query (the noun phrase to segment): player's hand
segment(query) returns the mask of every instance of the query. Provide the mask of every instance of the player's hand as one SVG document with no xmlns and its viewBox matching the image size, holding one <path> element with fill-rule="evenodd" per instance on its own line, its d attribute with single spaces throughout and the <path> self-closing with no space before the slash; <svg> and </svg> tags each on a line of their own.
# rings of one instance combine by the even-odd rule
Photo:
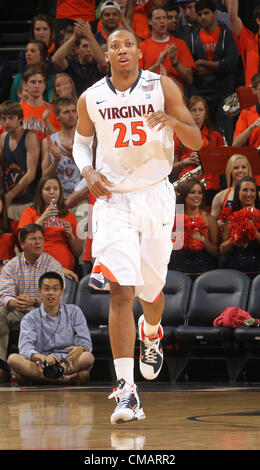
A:
<svg viewBox="0 0 260 470">
<path fill-rule="evenodd" d="M 157 111 L 148 115 L 144 115 L 147 121 L 148 127 L 153 128 L 159 125 L 158 130 L 160 130 L 167 126 L 173 128 L 174 126 L 175 120 L 173 117 L 162 111 Z"/>
<path fill-rule="evenodd" d="M 107 186 L 112 187 L 113 185 L 106 177 L 99 172 L 90 167 L 87 167 L 87 168 L 83 170 L 82 174 L 86 181 L 90 192 L 97 198 L 104 196 L 108 198 L 109 200 L 112 196 L 112 194 L 107 187 Z"/>
</svg>

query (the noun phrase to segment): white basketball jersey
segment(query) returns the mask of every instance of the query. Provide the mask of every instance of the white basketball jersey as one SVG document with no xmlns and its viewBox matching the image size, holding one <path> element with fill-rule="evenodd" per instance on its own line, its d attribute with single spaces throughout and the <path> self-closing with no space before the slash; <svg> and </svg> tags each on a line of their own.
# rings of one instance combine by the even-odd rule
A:
<svg viewBox="0 0 260 470">
<path fill-rule="evenodd" d="M 172 171 L 174 149 L 173 138 L 173 130 L 167 127 L 159 131 L 155 128 L 149 128 L 144 116 L 159 110 L 164 111 L 164 96 L 159 75 L 146 70 L 140 70 L 137 80 L 130 89 L 122 92 L 114 88 L 108 77 L 102 79 L 86 90 L 86 102 L 88 113 L 96 129 L 97 137 L 96 169 L 108 178 L 114 185 L 111 191 L 127 192 L 148 187 L 164 179 Z"/>
</svg>

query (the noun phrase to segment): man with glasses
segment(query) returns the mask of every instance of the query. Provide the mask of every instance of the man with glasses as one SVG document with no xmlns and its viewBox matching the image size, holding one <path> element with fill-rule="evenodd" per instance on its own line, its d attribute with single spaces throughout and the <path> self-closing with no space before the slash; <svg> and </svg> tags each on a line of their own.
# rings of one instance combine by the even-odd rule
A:
<svg viewBox="0 0 260 470">
<path fill-rule="evenodd" d="M 60 274 L 53 272 L 46 272 L 40 278 L 38 284 L 39 294 L 42 300 L 40 307 L 34 309 L 25 315 L 21 322 L 19 341 L 19 354 L 11 354 L 8 358 L 8 364 L 16 373 L 16 379 L 19 384 L 37 383 L 85 385 L 89 380 L 89 373 L 94 361 L 92 353 L 92 344 L 85 316 L 78 306 L 71 304 L 67 305 L 60 303 L 64 292 L 64 281 Z"/>
<path fill-rule="evenodd" d="M 36 224 L 29 224 L 21 229 L 19 235 L 22 252 L 12 259 L 3 267 L 0 278 L 0 377 L 0 382 L 7 380 L 9 376 L 9 369 L 6 361 L 9 338 L 10 331 L 19 331 L 20 322 L 24 315 L 33 308 L 39 306 L 40 294 L 38 290 L 38 281 L 41 275 L 48 271 L 55 271 L 61 275 L 64 280 L 64 273 L 61 264 L 48 254 L 44 252 L 44 241 L 43 228 Z"/>
</svg>

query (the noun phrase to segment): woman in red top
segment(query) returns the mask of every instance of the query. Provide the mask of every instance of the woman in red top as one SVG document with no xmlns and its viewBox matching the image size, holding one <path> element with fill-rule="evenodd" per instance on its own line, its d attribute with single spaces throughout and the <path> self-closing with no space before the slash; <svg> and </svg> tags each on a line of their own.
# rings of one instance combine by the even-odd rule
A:
<svg viewBox="0 0 260 470">
<path fill-rule="evenodd" d="M 221 267 L 225 268 L 234 269 L 247 273 L 252 280 L 260 271 L 260 199 L 255 179 L 251 176 L 245 176 L 236 184 L 234 195 L 231 214 L 228 218 L 225 224 L 223 237 L 223 241 L 220 246 L 220 252 L 222 256 L 221 261 Z"/>
<path fill-rule="evenodd" d="M 168 269 L 172 269 L 190 274 L 199 274 L 208 270 L 217 268 L 218 262 L 218 247 L 219 233 L 217 223 L 215 218 L 203 210 L 205 199 L 205 192 L 203 184 L 198 179 L 191 179 L 181 185 L 177 198 L 177 204 L 184 204 L 184 215 L 176 215 L 176 222 L 173 234 L 173 250 Z M 184 232 L 180 231 L 183 223 Z"/>
<path fill-rule="evenodd" d="M 218 221 L 219 228 L 223 230 L 225 221 L 229 215 L 230 215 L 233 201 L 235 188 L 237 184 L 243 177 L 248 176 L 252 176 L 252 172 L 250 164 L 246 156 L 238 154 L 233 154 L 229 159 L 226 166 L 226 174 L 227 188 L 217 193 L 214 198 L 212 202 L 212 206 L 211 215 L 215 217 Z M 228 207 L 231 210 L 227 210 Z"/>
<path fill-rule="evenodd" d="M 22 214 L 18 227 L 19 229 L 30 223 L 36 223 L 44 228 L 44 251 L 54 257 L 65 269 L 74 270 L 75 258 L 81 255 L 83 247 L 82 242 L 77 235 L 77 220 L 73 213 L 68 210 L 65 203 L 59 178 L 55 175 L 50 175 L 41 178 L 38 185 L 33 207 L 26 208 Z"/>
<path fill-rule="evenodd" d="M 18 221 L 9 219 L 7 213 L 5 197 L 5 192 L 4 194 L 3 188 L 0 188 L 0 271 L 5 263 L 15 257 L 15 246 L 18 245 L 17 237 L 17 233 Z"/>
<path fill-rule="evenodd" d="M 208 107 L 206 102 L 201 96 L 192 96 L 187 105 L 197 125 L 201 130 L 203 141 L 203 146 L 224 146 L 224 141 L 223 136 L 218 131 L 214 130 L 210 122 Z M 179 179 L 186 173 L 196 168 L 200 164 L 197 152 L 195 152 L 183 146 L 183 145 L 176 135 L 174 136 L 175 146 L 175 157 L 176 161 L 173 167 L 174 170 L 181 170 L 181 171 L 178 177 Z M 213 198 L 220 186 L 219 175 L 206 175 L 206 191 L 214 190 L 206 194 L 211 196 L 207 201 L 206 205 L 210 205 Z"/>
</svg>

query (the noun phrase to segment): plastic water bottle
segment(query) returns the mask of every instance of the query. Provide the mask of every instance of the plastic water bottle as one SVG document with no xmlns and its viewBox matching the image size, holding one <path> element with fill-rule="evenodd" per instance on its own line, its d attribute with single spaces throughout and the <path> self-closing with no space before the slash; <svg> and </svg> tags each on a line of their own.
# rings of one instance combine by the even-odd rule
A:
<svg viewBox="0 0 260 470">
<path fill-rule="evenodd" d="M 55 198 L 52 198 L 50 202 L 51 205 L 57 207 L 57 202 Z M 55 222 L 57 218 L 57 216 L 56 215 L 52 215 L 49 220 L 53 223 L 55 223 Z"/>
</svg>

